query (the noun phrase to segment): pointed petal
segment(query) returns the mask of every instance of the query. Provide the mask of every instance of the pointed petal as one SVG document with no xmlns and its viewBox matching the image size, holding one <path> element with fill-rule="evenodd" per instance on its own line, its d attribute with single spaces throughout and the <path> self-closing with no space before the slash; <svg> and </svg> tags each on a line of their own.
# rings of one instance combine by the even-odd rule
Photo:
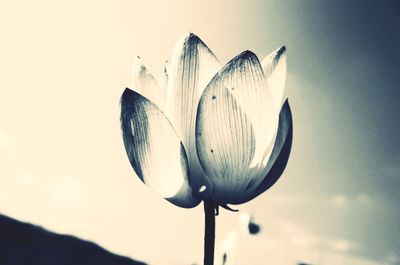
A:
<svg viewBox="0 0 400 265">
<path fill-rule="evenodd" d="M 286 78 L 286 71 L 287 67 L 286 58 L 286 47 L 282 45 L 282 47 L 269 54 L 262 62 L 262 65 L 272 97 L 277 113 L 280 109 L 281 108 L 284 95 L 284 91 Z"/>
<path fill-rule="evenodd" d="M 254 191 L 250 190 L 248 191 L 246 196 L 242 196 L 244 198 L 233 203 L 238 204 L 246 202 L 251 200 L 259 195 L 271 187 L 279 178 L 282 174 L 287 164 L 291 150 L 293 134 L 293 125 L 291 112 L 288 100 L 286 100 L 280 112 L 279 119 L 279 127 L 272 153 L 270 157 L 267 165 L 265 169 L 266 175 L 264 179 L 260 184 Z"/>
<path fill-rule="evenodd" d="M 127 88 L 121 98 L 121 123 L 123 136 L 125 147 L 128 157 L 135 172 L 144 183 L 148 185 L 167 200 L 178 206 L 188 208 L 196 206 L 199 202 L 192 198 L 187 157 L 183 146 L 172 126 L 166 117 L 157 107 L 157 106 L 141 95 Z"/>
<path fill-rule="evenodd" d="M 220 67 L 218 62 L 215 56 L 199 37 L 190 33 L 176 44 L 169 66 L 169 73 L 167 97 L 167 109 L 166 113 L 174 127 L 177 131 L 187 151 L 193 184 L 194 189 L 200 189 L 203 185 L 207 186 L 197 156 L 195 148 L 195 125 L 196 113 L 199 99 L 204 89 Z"/>
<path fill-rule="evenodd" d="M 153 76 L 148 70 L 143 63 L 139 56 L 134 59 L 132 70 L 132 79 L 128 87 L 132 89 L 156 104 L 157 106 L 163 110 L 165 105 L 165 96 L 159 86 L 157 82 Z"/>
<path fill-rule="evenodd" d="M 196 139 L 197 151 L 200 162 L 213 187 L 212 198 L 221 204 L 231 203 L 241 198 L 242 194 L 248 189 L 258 185 L 264 178 L 264 169 L 271 151 L 274 137 L 276 133 L 278 116 L 273 110 L 273 104 L 267 86 L 261 66 L 256 55 L 249 51 L 245 51 L 229 62 L 213 79 L 207 87 L 202 96 L 198 107 L 196 129 Z"/>
<path fill-rule="evenodd" d="M 160 84 L 161 91 L 165 99 L 166 99 L 167 90 L 168 80 L 168 61 L 165 61 L 163 70 L 161 76 L 159 84 Z"/>
</svg>

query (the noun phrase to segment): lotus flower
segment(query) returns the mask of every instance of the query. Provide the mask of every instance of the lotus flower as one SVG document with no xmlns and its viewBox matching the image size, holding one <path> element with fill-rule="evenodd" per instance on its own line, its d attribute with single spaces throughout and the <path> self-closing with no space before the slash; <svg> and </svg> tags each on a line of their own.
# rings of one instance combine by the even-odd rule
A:
<svg viewBox="0 0 400 265">
<path fill-rule="evenodd" d="M 222 67 L 215 56 L 199 37 L 190 32 L 176 44 L 171 60 L 167 63 L 159 84 L 142 63 L 140 57 L 135 60 L 132 87 L 126 89 L 121 98 L 121 124 L 125 148 L 132 167 L 141 180 L 170 202 L 178 206 L 188 208 L 196 206 L 203 200 L 212 200 L 216 205 L 239 204 L 249 201 L 270 188 L 282 174 L 287 163 L 292 143 L 292 119 L 288 100 L 284 101 L 284 90 L 286 71 L 286 60 L 285 47 L 276 50 L 260 62 L 256 55 L 249 51 L 242 52 Z"/>
</svg>

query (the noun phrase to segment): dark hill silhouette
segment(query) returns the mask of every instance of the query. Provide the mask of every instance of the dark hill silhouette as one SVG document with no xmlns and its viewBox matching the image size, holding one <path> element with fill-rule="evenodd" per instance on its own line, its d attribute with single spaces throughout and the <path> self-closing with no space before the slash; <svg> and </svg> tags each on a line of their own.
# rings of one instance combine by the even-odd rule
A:
<svg viewBox="0 0 400 265">
<path fill-rule="evenodd" d="M 21 222 L 0 214 L 0 264 L 3 265 L 146 265 L 146 264 L 129 258 L 113 254 L 91 242 L 85 241 L 69 235 L 62 235 L 50 232 L 40 227 L 30 224 Z"/>
</svg>

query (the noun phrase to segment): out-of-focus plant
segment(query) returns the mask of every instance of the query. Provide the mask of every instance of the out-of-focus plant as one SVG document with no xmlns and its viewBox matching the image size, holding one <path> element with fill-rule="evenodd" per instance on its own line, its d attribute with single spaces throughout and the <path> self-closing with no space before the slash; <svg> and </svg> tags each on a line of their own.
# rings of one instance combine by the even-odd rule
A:
<svg viewBox="0 0 400 265">
<path fill-rule="evenodd" d="M 225 265 L 235 264 L 235 258 L 237 250 L 237 244 L 245 238 L 256 236 L 258 235 L 261 229 L 260 225 L 255 222 L 253 216 L 246 212 L 241 212 L 239 220 L 238 225 L 235 227 L 223 238 L 219 247 L 220 249 L 220 254 L 218 258 L 221 261 L 216 264 Z"/>
</svg>

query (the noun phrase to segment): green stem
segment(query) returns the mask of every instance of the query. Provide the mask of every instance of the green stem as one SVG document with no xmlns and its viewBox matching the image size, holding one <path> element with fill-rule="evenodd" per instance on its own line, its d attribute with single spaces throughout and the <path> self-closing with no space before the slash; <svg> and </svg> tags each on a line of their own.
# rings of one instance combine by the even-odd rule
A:
<svg viewBox="0 0 400 265">
<path fill-rule="evenodd" d="M 215 203 L 210 200 L 204 200 L 205 223 L 205 227 L 204 248 L 204 265 L 213 265 L 214 263 L 214 259 L 215 237 Z"/>
</svg>

